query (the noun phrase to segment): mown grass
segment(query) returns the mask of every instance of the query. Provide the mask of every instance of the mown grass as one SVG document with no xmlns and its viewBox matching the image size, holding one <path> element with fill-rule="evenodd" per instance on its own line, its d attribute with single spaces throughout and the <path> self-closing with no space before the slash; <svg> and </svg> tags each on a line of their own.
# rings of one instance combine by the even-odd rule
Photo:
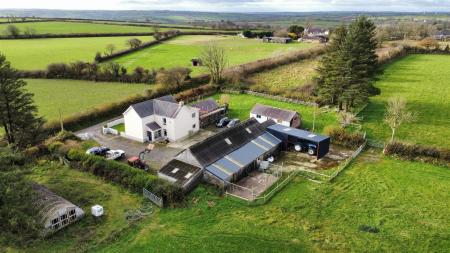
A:
<svg viewBox="0 0 450 253">
<path fill-rule="evenodd" d="M 11 63 L 14 68 L 25 70 L 45 69 L 51 63 L 82 61 L 93 62 L 97 52 L 105 53 L 107 44 L 114 44 L 117 50 L 128 48 L 126 41 L 135 37 L 97 37 L 95 38 L 67 38 L 45 39 L 30 39 L 8 40 L 0 40 L 0 53 L 4 54 Z M 155 40 L 150 36 L 143 36 L 138 38 L 145 42 Z"/>
<path fill-rule="evenodd" d="M 446 147 L 450 146 L 450 132 L 449 128 L 450 124 L 450 67 L 450 56 L 438 55 L 410 55 L 387 66 L 384 73 L 376 83 L 376 87 L 381 88 L 381 95 L 372 97 L 369 105 L 362 113 L 364 123 L 363 128 L 368 134 L 369 138 L 381 140 L 387 140 L 390 136 L 390 129 L 383 121 L 386 105 L 389 98 L 393 96 L 400 96 L 407 99 L 408 109 L 418 114 L 416 121 L 412 123 L 408 123 L 401 126 L 397 133 L 398 140 L 416 143 Z"/>
<path fill-rule="evenodd" d="M 249 80 L 250 86 L 249 84 L 250 89 L 252 86 L 267 87 L 269 90 L 273 88 L 278 89 L 283 89 L 288 88 L 299 87 L 304 85 L 313 79 L 316 74 L 316 69 L 318 66 L 318 59 L 308 59 L 305 60 L 282 66 L 276 68 L 268 71 L 263 72 L 250 76 Z"/>
<path fill-rule="evenodd" d="M 238 118 L 241 120 L 247 120 L 250 116 L 250 112 L 256 103 L 277 107 L 290 110 L 297 111 L 301 116 L 302 123 L 301 128 L 308 129 L 312 130 L 314 115 L 314 107 L 296 104 L 274 100 L 266 98 L 243 94 L 226 94 L 230 96 L 229 113 L 229 118 Z M 329 111 L 323 111 L 319 113 L 319 110 L 317 110 L 315 129 L 318 132 L 322 132 L 325 126 L 332 125 L 338 125 L 336 113 Z M 218 100 L 222 94 L 217 94 L 213 97 Z"/>
<path fill-rule="evenodd" d="M 150 249 L 154 252 L 342 252 L 441 252 L 450 247 L 450 221 L 447 217 L 447 211 L 450 206 L 450 179 L 448 169 L 427 164 L 408 162 L 382 157 L 379 150 L 371 151 L 365 153 L 334 182 L 330 184 L 316 184 L 298 177 L 268 203 L 263 206 L 252 207 L 229 198 L 218 197 L 210 187 L 200 186 L 190 195 L 187 207 L 183 208 L 161 210 L 153 219 L 144 221 L 113 243 L 98 245 L 93 252 L 144 252 Z"/>
<path fill-rule="evenodd" d="M 63 197 L 82 208 L 85 212 L 85 217 L 78 222 L 58 232 L 49 238 L 35 242 L 25 248 L 18 247 L 9 249 L 12 252 L 81 252 L 101 242 L 113 241 L 122 231 L 130 226 L 125 218 L 125 211 L 141 208 L 142 202 L 142 197 L 124 190 L 120 187 L 109 184 L 91 175 L 62 166 L 57 163 L 48 162 L 34 167 L 30 175 L 30 179 L 46 186 L 57 194 Z M 90 213 L 91 207 L 96 204 L 103 205 L 105 212 L 105 216 L 96 221 Z"/>
<path fill-rule="evenodd" d="M 232 66 L 261 59 L 275 56 L 292 51 L 313 47 L 313 45 L 306 43 L 278 44 L 266 43 L 252 39 L 243 39 L 236 36 L 197 36 L 181 36 L 160 45 L 151 47 L 113 60 L 124 65 L 128 68 L 132 69 L 138 66 L 142 66 L 146 68 L 153 68 L 158 69 L 164 67 L 164 68 L 179 67 L 179 66 L 192 68 L 194 75 L 205 73 L 206 67 L 192 67 L 191 59 L 200 57 L 203 49 L 209 44 L 213 43 L 225 49 L 229 61 L 229 65 Z"/>
<path fill-rule="evenodd" d="M 27 84 L 26 89 L 35 94 L 34 99 L 38 107 L 39 115 L 43 116 L 49 121 L 59 120 L 59 113 L 60 109 L 64 118 L 102 105 L 114 102 L 118 102 L 127 97 L 138 94 L 144 94 L 145 91 L 152 88 L 152 86 L 144 84 L 105 83 L 99 82 L 80 81 L 70 80 L 56 80 L 34 79 L 26 79 Z"/>
</svg>

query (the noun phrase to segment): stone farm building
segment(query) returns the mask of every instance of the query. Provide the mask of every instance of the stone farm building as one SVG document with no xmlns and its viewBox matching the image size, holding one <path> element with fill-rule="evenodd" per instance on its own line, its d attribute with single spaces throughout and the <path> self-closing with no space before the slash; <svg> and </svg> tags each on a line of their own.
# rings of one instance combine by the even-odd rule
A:
<svg viewBox="0 0 450 253">
<path fill-rule="evenodd" d="M 37 196 L 37 200 L 34 204 L 35 209 L 39 218 L 40 224 L 42 224 L 42 235 L 48 235 L 57 231 L 75 222 L 80 219 L 84 216 L 84 212 L 82 209 L 63 198 L 57 195 L 50 190 L 44 186 L 37 184 L 33 184 L 32 187 Z"/>
<path fill-rule="evenodd" d="M 199 119 L 199 109 L 185 105 L 182 102 L 178 103 L 173 96 L 170 95 L 146 101 L 132 105 L 123 113 L 124 117 L 125 131 L 124 137 L 142 142 L 153 142 L 161 140 L 177 141 L 186 137 L 199 131 L 200 124 Z"/>
<path fill-rule="evenodd" d="M 277 123 L 289 127 L 297 128 L 301 126 L 301 121 L 299 113 L 294 111 L 282 109 L 265 105 L 257 104 L 253 108 L 250 113 L 250 118 L 255 118 L 258 122 L 262 123 L 268 120 L 273 120 Z"/>
<path fill-rule="evenodd" d="M 219 106 L 214 99 L 208 99 L 199 102 L 192 105 L 194 108 L 198 108 L 200 110 L 199 114 L 200 120 L 200 125 L 202 128 L 214 123 L 218 121 L 227 114 L 227 106 Z"/>
</svg>

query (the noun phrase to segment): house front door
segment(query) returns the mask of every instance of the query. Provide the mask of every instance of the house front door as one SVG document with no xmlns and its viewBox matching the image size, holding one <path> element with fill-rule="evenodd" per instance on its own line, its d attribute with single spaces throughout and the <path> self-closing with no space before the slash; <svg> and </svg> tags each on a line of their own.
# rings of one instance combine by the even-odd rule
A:
<svg viewBox="0 0 450 253">
<path fill-rule="evenodd" d="M 152 136 L 152 132 L 151 131 L 147 131 L 147 134 L 149 142 L 152 142 L 153 140 Z"/>
</svg>

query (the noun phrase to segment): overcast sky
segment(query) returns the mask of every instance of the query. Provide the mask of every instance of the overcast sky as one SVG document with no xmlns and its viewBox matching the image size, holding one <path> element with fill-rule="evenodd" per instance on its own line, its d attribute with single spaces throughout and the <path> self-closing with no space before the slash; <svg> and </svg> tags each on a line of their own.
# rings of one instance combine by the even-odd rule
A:
<svg viewBox="0 0 450 253">
<path fill-rule="evenodd" d="M 178 10 L 201 11 L 234 12 L 268 12 L 285 11 L 296 12 L 319 11 L 415 11 L 419 12 L 424 11 L 450 12 L 450 0 L 221 0 L 119 0 L 14 0 L 1 0 L 0 8 L 22 8 L 57 9 L 96 10 Z"/>
</svg>

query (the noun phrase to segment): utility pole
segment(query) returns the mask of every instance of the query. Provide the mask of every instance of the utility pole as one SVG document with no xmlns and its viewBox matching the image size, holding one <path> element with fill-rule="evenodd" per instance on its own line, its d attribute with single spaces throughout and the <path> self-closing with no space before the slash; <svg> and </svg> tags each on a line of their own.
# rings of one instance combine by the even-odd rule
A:
<svg viewBox="0 0 450 253">
<path fill-rule="evenodd" d="M 316 112 L 317 104 L 314 105 L 313 120 L 313 125 L 312 130 L 314 133 L 315 129 L 315 125 L 316 117 Z"/>
</svg>

